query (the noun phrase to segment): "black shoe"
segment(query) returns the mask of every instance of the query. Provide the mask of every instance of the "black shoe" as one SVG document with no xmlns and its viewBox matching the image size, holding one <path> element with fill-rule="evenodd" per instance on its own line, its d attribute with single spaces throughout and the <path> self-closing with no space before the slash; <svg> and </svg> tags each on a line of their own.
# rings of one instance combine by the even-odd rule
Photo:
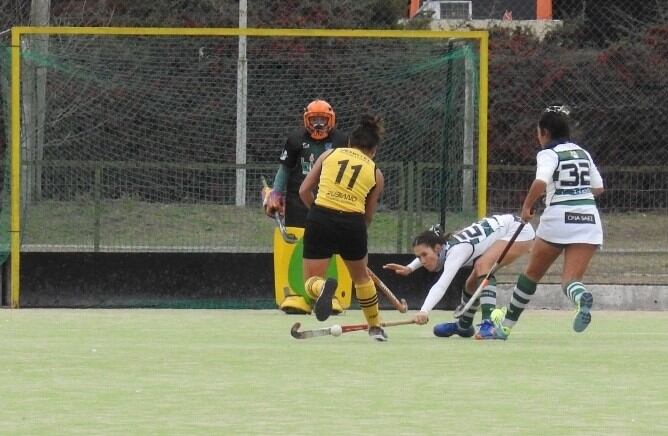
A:
<svg viewBox="0 0 668 436">
<path fill-rule="evenodd" d="M 338 284 L 336 279 L 332 278 L 328 278 L 325 282 L 318 298 L 315 303 L 314 310 L 316 317 L 319 321 L 326 321 L 332 313 L 332 299 L 335 293 Z"/>
</svg>

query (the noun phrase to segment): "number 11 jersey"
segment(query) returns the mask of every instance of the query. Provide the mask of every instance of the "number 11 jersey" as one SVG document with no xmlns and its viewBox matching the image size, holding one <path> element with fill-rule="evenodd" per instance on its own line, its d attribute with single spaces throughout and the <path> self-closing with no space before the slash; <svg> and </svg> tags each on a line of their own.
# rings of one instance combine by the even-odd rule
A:
<svg viewBox="0 0 668 436">
<path fill-rule="evenodd" d="M 332 151 L 322 162 L 322 167 L 315 204 L 330 209 L 347 212 L 365 213 L 366 197 L 376 184 L 375 176 L 376 168 L 374 161 L 358 149 L 350 148 L 339 148 Z"/>
</svg>

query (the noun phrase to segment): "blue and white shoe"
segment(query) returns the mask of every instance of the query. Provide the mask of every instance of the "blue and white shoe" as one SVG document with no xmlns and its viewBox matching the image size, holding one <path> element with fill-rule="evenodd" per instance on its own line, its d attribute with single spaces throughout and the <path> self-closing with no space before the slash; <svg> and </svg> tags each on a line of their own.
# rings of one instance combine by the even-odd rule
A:
<svg viewBox="0 0 668 436">
<path fill-rule="evenodd" d="M 462 337 L 467 338 L 471 337 L 475 334 L 475 330 L 473 326 L 463 329 L 459 327 L 458 322 L 452 322 L 448 323 L 444 323 L 438 324 L 434 327 L 433 332 L 435 336 L 440 337 L 449 337 L 456 334 Z"/>
<path fill-rule="evenodd" d="M 495 327 L 492 321 L 488 319 L 484 319 L 482 323 L 478 325 L 479 329 L 475 335 L 475 339 L 496 339 Z"/>
<path fill-rule="evenodd" d="M 573 322 L 573 328 L 575 332 L 582 332 L 587 328 L 591 321 L 591 315 L 590 311 L 593 304 L 593 295 L 589 292 L 584 292 L 581 296 L 579 302 L 577 306 L 577 312 Z"/>
<path fill-rule="evenodd" d="M 481 340 L 506 340 L 510 333 L 510 329 L 502 325 L 502 322 L 505 316 L 505 308 L 503 309 L 495 309 L 492 313 L 491 320 L 485 320 L 481 323 L 478 331 L 475 336 L 476 339 Z"/>
</svg>

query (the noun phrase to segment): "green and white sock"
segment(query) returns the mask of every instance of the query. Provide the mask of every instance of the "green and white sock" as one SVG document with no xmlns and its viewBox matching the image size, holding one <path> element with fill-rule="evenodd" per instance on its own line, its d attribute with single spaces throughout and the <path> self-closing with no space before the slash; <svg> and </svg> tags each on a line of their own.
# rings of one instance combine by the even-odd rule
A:
<svg viewBox="0 0 668 436">
<path fill-rule="evenodd" d="M 537 287 L 537 283 L 531 280 L 523 274 L 520 274 L 513 292 L 503 324 L 504 327 L 512 328 L 518 320 L 522 312 L 526 308 L 535 292 Z"/>
<path fill-rule="evenodd" d="M 478 309 L 481 301 L 477 299 L 466 312 L 464 312 L 458 321 L 458 325 L 461 330 L 466 329 L 470 327 L 473 323 L 474 316 Z M 464 292 L 462 292 L 461 304 L 466 304 L 470 300 L 470 296 Z"/>
<path fill-rule="evenodd" d="M 491 313 L 496 307 L 496 286 L 497 282 L 495 276 L 490 276 L 488 285 L 483 289 L 480 295 L 480 301 L 482 317 L 482 320 L 490 319 Z M 481 282 L 484 276 L 479 277 L 479 282 Z"/>
<path fill-rule="evenodd" d="M 577 305 L 579 301 L 581 296 L 586 290 L 586 289 L 583 283 L 576 281 L 572 281 L 574 282 L 569 282 L 563 285 L 563 291 L 566 296 L 572 301 L 574 305 Z"/>
</svg>

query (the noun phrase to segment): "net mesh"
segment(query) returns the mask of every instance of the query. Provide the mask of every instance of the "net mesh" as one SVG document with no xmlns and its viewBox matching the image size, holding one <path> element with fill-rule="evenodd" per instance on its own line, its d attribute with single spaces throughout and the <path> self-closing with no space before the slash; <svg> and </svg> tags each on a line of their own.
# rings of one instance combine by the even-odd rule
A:
<svg viewBox="0 0 668 436">
<path fill-rule="evenodd" d="M 22 250 L 129 251 L 269 251 L 273 224 L 260 210 L 261 176 L 274 177 L 280 151 L 289 132 L 301 125 L 301 109 L 314 98 L 326 98 L 336 110 L 338 128 L 350 133 L 364 112 L 378 113 L 384 118 L 387 134 L 375 160 L 386 177 L 386 188 L 376 220 L 370 229 L 370 251 L 405 252 L 415 231 L 425 223 L 431 224 L 445 209 L 451 225 L 460 225 L 475 218 L 474 151 L 477 146 L 477 44 L 464 40 L 383 38 L 283 37 L 247 37 L 246 119 L 238 118 L 239 42 L 238 37 L 128 36 L 26 36 L 22 52 L 22 206 Z M 245 133 L 245 163 L 239 165 L 238 139 L 240 130 Z"/>
<path fill-rule="evenodd" d="M 542 42 L 529 33 L 496 32 L 491 35 L 490 62 L 490 117 L 488 206 L 490 210 L 506 210 L 521 205 L 525 194 L 535 176 L 535 156 L 537 151 L 536 124 L 541 111 L 550 104 L 569 104 L 573 139 L 591 153 L 604 179 L 606 192 L 596 200 L 603 220 L 604 245 L 593 259 L 585 280 L 600 283 L 640 284 L 666 284 L 668 256 L 665 236 L 656 230 L 668 228 L 668 153 L 666 147 L 668 135 L 663 127 L 668 121 L 668 112 L 660 109 L 668 97 L 668 79 L 664 73 L 668 60 L 666 56 L 667 26 L 648 23 L 624 39 L 602 47 L 593 46 L 595 40 L 583 40 L 578 46 L 567 28 L 549 35 Z M 523 268 L 524 262 L 502 270 L 502 278 L 509 280 Z M 545 281 L 559 282 L 560 264 L 552 268 Z"/>
</svg>

